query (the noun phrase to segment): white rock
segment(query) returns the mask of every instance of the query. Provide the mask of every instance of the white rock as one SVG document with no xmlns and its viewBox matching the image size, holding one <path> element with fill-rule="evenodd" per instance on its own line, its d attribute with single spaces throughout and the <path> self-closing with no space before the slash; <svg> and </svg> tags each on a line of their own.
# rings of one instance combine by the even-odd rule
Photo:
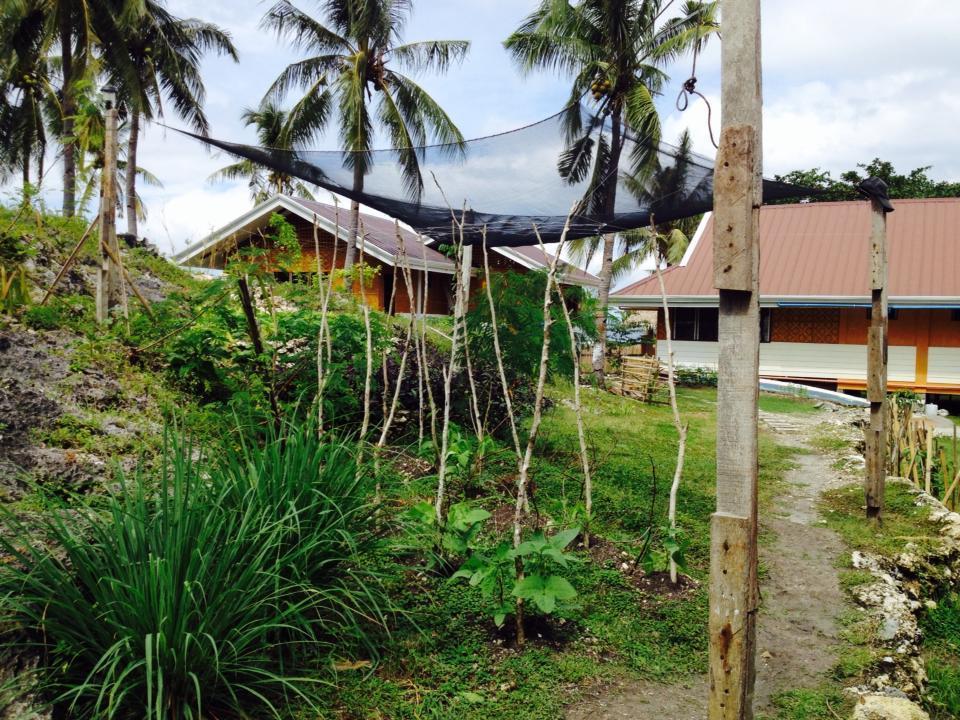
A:
<svg viewBox="0 0 960 720">
<path fill-rule="evenodd" d="M 884 695 L 870 694 L 862 697 L 856 706 L 851 720 L 930 720 L 929 715 L 918 706 L 909 700 L 898 697 L 892 697 Z"/>
</svg>

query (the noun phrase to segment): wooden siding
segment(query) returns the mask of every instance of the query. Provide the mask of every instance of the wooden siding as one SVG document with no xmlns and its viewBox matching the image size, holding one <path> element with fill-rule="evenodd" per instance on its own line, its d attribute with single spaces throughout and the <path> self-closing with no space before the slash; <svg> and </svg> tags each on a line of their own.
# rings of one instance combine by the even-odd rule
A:
<svg viewBox="0 0 960 720">
<path fill-rule="evenodd" d="M 766 377 L 836 381 L 840 379 L 865 381 L 867 355 L 866 346 L 844 345 L 833 343 L 788 343 L 773 342 L 760 344 L 760 374 Z M 717 368 L 718 342 L 675 341 L 673 345 L 676 364 L 684 366 Z M 890 347 L 889 360 L 889 376 L 892 381 L 913 382 L 915 377 L 915 348 L 906 346 Z M 666 344 L 659 344 L 657 354 L 663 357 Z"/>
<path fill-rule="evenodd" d="M 960 347 L 930 347 L 927 374 L 927 382 L 931 384 L 944 384 L 956 386 L 960 386 Z"/>
</svg>

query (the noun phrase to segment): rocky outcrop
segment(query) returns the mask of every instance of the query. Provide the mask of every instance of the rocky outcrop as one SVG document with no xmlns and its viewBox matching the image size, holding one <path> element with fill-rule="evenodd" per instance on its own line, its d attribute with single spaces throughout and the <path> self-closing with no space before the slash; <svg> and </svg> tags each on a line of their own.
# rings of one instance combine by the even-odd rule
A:
<svg viewBox="0 0 960 720">
<path fill-rule="evenodd" d="M 856 551 L 852 553 L 852 563 L 855 568 L 868 571 L 874 578 L 873 582 L 856 587 L 852 592 L 856 601 L 876 619 L 876 645 L 890 649 L 874 675 L 865 686 L 850 689 L 859 696 L 854 720 L 923 720 L 929 716 L 913 702 L 923 694 L 926 677 L 921 651 L 922 635 L 918 620 L 920 613 L 934 602 L 933 597 L 957 586 L 960 579 L 960 514 L 950 511 L 939 501 L 900 478 L 889 478 L 887 482 L 904 482 L 916 496 L 916 505 L 930 507 L 930 520 L 938 524 L 941 541 L 920 546 L 909 542 L 894 559 Z"/>
</svg>

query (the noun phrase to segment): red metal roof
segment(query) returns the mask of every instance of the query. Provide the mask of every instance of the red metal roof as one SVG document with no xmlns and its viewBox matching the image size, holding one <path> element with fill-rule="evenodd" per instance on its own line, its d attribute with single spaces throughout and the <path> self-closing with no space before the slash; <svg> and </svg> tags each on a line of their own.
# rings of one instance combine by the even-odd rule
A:
<svg viewBox="0 0 960 720">
<path fill-rule="evenodd" d="M 598 277 L 572 264 L 560 260 L 559 274 L 563 276 L 561 281 L 576 284 L 599 285 L 600 281 Z M 512 247 L 508 249 L 522 256 L 542 269 L 547 269 L 554 256 L 542 250 L 536 246 L 521 246 L 519 247 Z"/>
<path fill-rule="evenodd" d="M 369 242 L 393 257 L 398 256 L 399 250 L 394 220 L 361 212 L 360 217 L 366 237 L 365 242 Z M 422 243 L 416 233 L 399 226 L 399 230 L 403 238 L 405 252 L 408 257 L 446 265 L 453 269 L 454 263 L 444 255 Z M 338 218 L 337 209 L 332 205 L 300 198 L 291 198 L 310 211 L 332 222 L 336 222 Z M 341 229 L 348 230 L 350 213 L 349 207 L 341 207 L 339 211 L 339 221 Z"/>
<path fill-rule="evenodd" d="M 868 202 L 852 201 L 763 206 L 760 216 L 760 298 L 844 298 L 869 296 L 869 270 L 870 206 Z M 895 211 L 887 215 L 888 231 L 889 295 L 893 298 L 960 298 L 960 198 L 893 200 Z M 668 296 L 718 296 L 713 286 L 712 253 L 713 222 L 711 215 L 705 221 L 699 240 L 684 266 L 675 266 L 663 273 Z M 651 276 L 616 291 L 610 299 L 661 295 L 656 278 Z"/>
</svg>

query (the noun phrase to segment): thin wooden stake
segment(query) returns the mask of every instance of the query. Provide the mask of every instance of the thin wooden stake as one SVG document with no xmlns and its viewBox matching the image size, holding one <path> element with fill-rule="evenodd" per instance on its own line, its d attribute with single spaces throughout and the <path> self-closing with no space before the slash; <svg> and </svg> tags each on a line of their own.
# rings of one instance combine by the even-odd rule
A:
<svg viewBox="0 0 960 720">
<path fill-rule="evenodd" d="M 535 395 L 533 412 L 525 450 L 520 469 L 514 515 L 513 540 L 514 549 L 520 546 L 523 509 L 527 491 L 528 479 L 534 449 L 542 418 L 542 407 L 549 359 L 550 335 L 552 324 L 552 286 L 554 282 L 557 264 L 569 227 L 570 218 L 569 214 L 555 254 L 549 265 L 545 288 L 543 306 L 543 336 L 538 378 Z M 517 640 L 518 645 L 523 645 L 525 641 L 522 598 L 517 598 L 515 616 Z M 523 570 L 522 559 L 518 556 L 516 560 L 516 571 L 518 582 L 523 579 Z M 539 244 L 543 244 L 537 226 L 533 225 Z"/>
<path fill-rule="evenodd" d="M 39 305 L 45 305 L 60 282 L 69 269 L 83 245 L 89 236 L 93 229 L 98 223 L 100 218 L 98 214 L 91 222 L 86 229 L 78 242 L 74 247 L 70 254 L 41 300 Z"/>
<path fill-rule="evenodd" d="M 665 337 L 667 352 L 668 386 L 671 408 L 675 427 L 678 437 L 678 447 L 675 471 L 669 494 L 668 521 L 672 530 L 676 530 L 677 495 L 683 472 L 687 435 L 687 425 L 682 422 L 677 401 L 672 342 L 672 334 L 670 323 L 669 305 L 664 281 L 660 266 L 661 260 L 658 254 L 655 261 L 655 270 L 660 289 L 664 313 Z M 669 567 L 670 579 L 673 584 L 677 584 L 677 565 L 672 555 L 669 560 Z M 651 218 L 651 232 L 655 240 L 657 236 L 656 226 Z"/>
</svg>

